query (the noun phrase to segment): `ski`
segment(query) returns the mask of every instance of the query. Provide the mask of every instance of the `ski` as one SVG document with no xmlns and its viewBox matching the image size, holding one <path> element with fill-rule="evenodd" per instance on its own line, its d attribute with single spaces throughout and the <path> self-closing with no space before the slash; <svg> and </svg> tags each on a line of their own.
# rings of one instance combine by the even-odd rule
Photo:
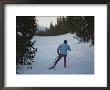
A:
<svg viewBox="0 0 110 90">
<path fill-rule="evenodd" d="M 49 68 L 47 69 L 49 70 L 56 70 L 56 69 L 51 67 Z"/>
</svg>

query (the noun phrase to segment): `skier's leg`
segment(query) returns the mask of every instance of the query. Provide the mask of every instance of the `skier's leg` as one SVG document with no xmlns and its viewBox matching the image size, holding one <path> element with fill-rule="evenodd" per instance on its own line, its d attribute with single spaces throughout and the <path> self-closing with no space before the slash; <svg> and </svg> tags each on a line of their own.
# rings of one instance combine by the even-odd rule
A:
<svg viewBox="0 0 110 90">
<path fill-rule="evenodd" d="M 66 68 L 66 59 L 67 55 L 64 55 L 64 68 Z"/>
<path fill-rule="evenodd" d="M 62 57 L 61 53 L 58 57 L 58 58 L 55 63 L 53 67 L 55 67 L 58 62 Z"/>
</svg>

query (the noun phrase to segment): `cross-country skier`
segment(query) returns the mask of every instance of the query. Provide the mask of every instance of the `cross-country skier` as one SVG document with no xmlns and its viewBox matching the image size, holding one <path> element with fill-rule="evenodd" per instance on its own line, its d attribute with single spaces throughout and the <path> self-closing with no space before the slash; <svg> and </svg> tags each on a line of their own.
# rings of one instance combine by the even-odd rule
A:
<svg viewBox="0 0 110 90">
<path fill-rule="evenodd" d="M 54 68 L 58 62 L 63 56 L 64 58 L 64 68 L 66 68 L 66 64 L 67 52 L 68 50 L 71 51 L 71 49 L 69 45 L 67 44 L 67 40 L 64 40 L 64 43 L 58 46 L 57 50 L 58 56 L 58 57 L 53 66 L 48 69 L 50 69 Z"/>
</svg>

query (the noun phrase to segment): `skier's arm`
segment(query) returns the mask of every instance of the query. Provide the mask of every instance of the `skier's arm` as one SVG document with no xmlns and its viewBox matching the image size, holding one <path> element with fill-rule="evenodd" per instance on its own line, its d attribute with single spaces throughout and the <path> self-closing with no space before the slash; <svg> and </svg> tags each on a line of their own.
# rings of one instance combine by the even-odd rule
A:
<svg viewBox="0 0 110 90">
<path fill-rule="evenodd" d="M 57 49 L 57 52 L 59 56 L 59 53 L 60 45 Z"/>
<path fill-rule="evenodd" d="M 59 56 L 59 49 L 57 49 L 57 52 Z"/>
</svg>

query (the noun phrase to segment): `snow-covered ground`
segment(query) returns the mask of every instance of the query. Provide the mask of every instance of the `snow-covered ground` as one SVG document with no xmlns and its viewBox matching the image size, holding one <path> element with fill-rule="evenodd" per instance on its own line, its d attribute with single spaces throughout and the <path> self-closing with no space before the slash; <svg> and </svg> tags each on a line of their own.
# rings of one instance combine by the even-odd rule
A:
<svg viewBox="0 0 110 90">
<path fill-rule="evenodd" d="M 32 40 L 32 41 L 36 40 L 35 45 L 34 43 L 34 47 L 38 48 L 38 53 L 37 51 L 36 55 L 34 59 L 34 62 L 32 64 L 32 69 L 28 69 L 29 65 L 17 65 L 17 74 L 94 74 L 94 46 L 90 47 L 90 44 L 88 43 L 80 43 L 79 45 L 79 41 L 73 38 L 73 34 L 68 33 L 68 34 L 56 36 L 34 36 Z M 55 68 L 55 70 L 48 70 L 48 69 L 51 65 L 54 60 L 57 56 L 57 47 L 61 44 L 62 44 L 64 40 L 67 40 L 69 45 L 70 45 L 71 49 L 71 52 L 68 51 L 67 63 L 67 67 L 65 70 L 64 66 L 64 62 L 63 58 L 59 61 Z"/>
</svg>

